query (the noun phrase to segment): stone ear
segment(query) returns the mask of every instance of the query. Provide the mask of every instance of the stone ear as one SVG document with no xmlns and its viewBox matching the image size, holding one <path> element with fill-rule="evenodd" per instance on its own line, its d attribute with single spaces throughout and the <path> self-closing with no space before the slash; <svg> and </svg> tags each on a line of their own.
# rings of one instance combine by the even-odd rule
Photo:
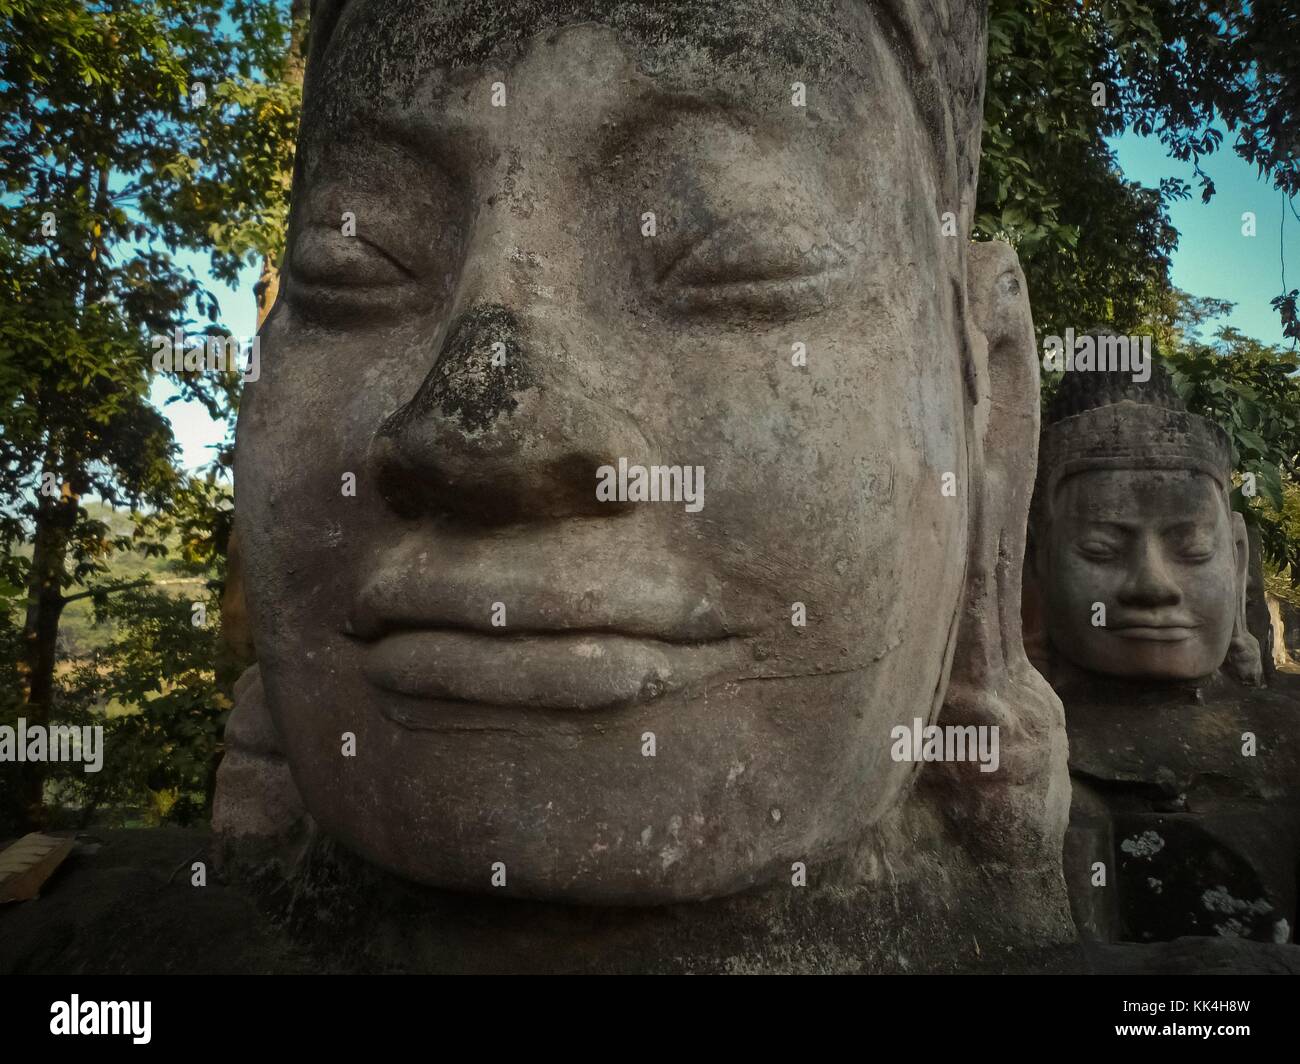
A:
<svg viewBox="0 0 1300 1064">
<path fill-rule="evenodd" d="M 307 72 L 308 90 L 318 72 L 324 56 L 349 0 L 310 0 L 310 13 L 308 22 L 307 63 Z"/>
<path fill-rule="evenodd" d="M 972 495 L 965 595 L 948 689 L 939 719 L 944 724 L 997 726 L 1003 758 L 999 771 L 982 775 L 967 765 L 938 765 L 922 784 L 938 794 L 945 815 L 973 851 L 1016 864 L 1057 877 L 1070 796 L 1062 704 L 1043 677 L 1029 664 L 1021 638 L 1021 587 L 1029 506 L 1035 478 L 1039 419 L 1039 366 L 1025 279 L 1013 249 L 1003 242 L 971 244 L 967 289 L 972 329 L 970 352 L 976 405 L 969 425 Z"/>
<path fill-rule="evenodd" d="M 213 804 L 212 823 L 214 832 L 221 837 L 276 837 L 289 833 L 304 817 L 304 807 L 288 766 L 279 734 L 268 708 L 258 665 L 253 665 L 244 672 L 234 686 L 234 707 L 227 722 L 224 736 L 226 751 L 218 770 Z"/>
<path fill-rule="evenodd" d="M 1231 522 L 1234 551 L 1234 573 L 1235 577 L 1233 629 L 1228 652 L 1223 668 L 1239 682 L 1251 686 L 1263 686 L 1263 666 L 1258 642 L 1247 628 L 1247 589 L 1250 552 L 1248 534 L 1244 518 L 1241 513 L 1231 512 Z"/>
<path fill-rule="evenodd" d="M 1024 276 L 1012 247 L 997 242 L 968 245 L 967 287 L 958 301 L 967 331 L 965 368 L 969 402 L 965 426 L 968 445 L 968 546 L 965 582 L 947 688 L 937 721 L 941 726 L 988 729 L 974 734 L 997 744 L 998 766 L 990 772 L 973 760 L 926 762 L 918 776 L 914 793 L 881 825 L 880 844 L 892 885 L 914 875 L 936 883 L 963 908 L 978 907 L 982 919 L 999 920 L 994 910 L 1014 911 L 1015 933 L 1029 942 L 1069 942 L 1075 938 L 1061 862 L 1071 797 L 1063 706 L 1045 679 L 1029 663 L 1021 639 L 1020 597 L 1029 506 L 1035 479 L 1039 415 L 1038 359 Z M 942 838 L 952 844 L 927 855 L 915 840 Z"/>
<path fill-rule="evenodd" d="M 972 327 L 971 355 L 976 396 L 970 440 L 972 495 L 966 595 L 952 674 L 953 684 L 997 690 L 1009 674 L 1030 671 L 1021 640 L 1021 588 L 1029 506 L 1035 479 L 1039 421 L 1039 368 L 1026 284 L 1014 250 L 1003 242 L 972 243 L 968 271 L 968 301 Z"/>
</svg>

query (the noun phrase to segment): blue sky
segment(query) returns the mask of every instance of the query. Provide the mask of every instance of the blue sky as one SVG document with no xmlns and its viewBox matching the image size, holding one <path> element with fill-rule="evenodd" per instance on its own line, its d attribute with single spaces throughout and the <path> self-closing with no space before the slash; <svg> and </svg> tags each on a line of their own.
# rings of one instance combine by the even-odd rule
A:
<svg viewBox="0 0 1300 1064">
<path fill-rule="evenodd" d="M 1288 289 L 1300 288 L 1300 221 L 1289 211 L 1282 195 L 1232 151 L 1228 143 L 1201 166 L 1214 180 L 1217 192 L 1209 204 L 1202 204 L 1191 166 L 1168 158 L 1158 140 L 1127 134 L 1112 143 L 1126 178 L 1154 187 L 1162 177 L 1180 177 L 1193 187 L 1193 197 L 1170 206 L 1170 217 L 1181 238 L 1173 259 L 1172 278 L 1175 285 L 1197 296 L 1231 300 L 1238 305 L 1225 322 L 1266 343 L 1283 344 L 1280 320 L 1268 303 L 1282 290 L 1279 250 L 1280 224 L 1286 210 L 1285 241 Z M 1249 211 L 1256 214 L 1257 234 L 1254 238 L 1242 236 L 1242 213 Z"/>
<path fill-rule="evenodd" d="M 224 426 L 210 417 L 205 409 L 197 402 L 167 402 L 178 393 L 171 383 L 158 378 L 153 387 L 151 398 L 170 420 L 176 440 L 181 447 L 183 464 L 192 471 L 208 464 L 214 456 L 213 448 L 223 440 Z M 237 290 L 210 278 L 208 261 L 204 256 L 188 253 L 176 256 L 179 262 L 190 265 L 199 277 L 208 277 L 208 287 L 217 296 L 221 311 L 221 321 L 235 337 L 250 337 L 256 332 L 256 308 L 253 287 L 260 273 L 260 266 L 248 267 L 242 272 Z"/>
<path fill-rule="evenodd" d="M 1153 187 L 1164 177 L 1181 177 L 1194 187 L 1193 197 L 1171 206 L 1171 218 L 1181 237 L 1173 259 L 1173 284 L 1193 294 L 1231 300 L 1237 305 L 1223 321 L 1262 341 L 1283 344 L 1279 320 L 1268 301 L 1280 292 L 1279 229 L 1285 204 L 1281 195 L 1226 146 L 1202 165 L 1216 183 L 1217 193 L 1208 205 L 1201 203 L 1190 165 L 1168 158 L 1158 140 L 1127 134 L 1113 142 L 1125 177 Z M 152 397 L 170 418 L 187 467 L 194 469 L 211 461 L 211 447 L 221 441 L 222 430 L 197 403 L 162 404 L 176 392 L 169 385 L 158 383 Z M 245 269 L 236 290 L 214 282 L 211 286 L 219 298 L 224 322 L 235 336 L 248 337 L 255 331 L 256 311 L 252 288 L 260 272 L 256 266 Z M 1300 287 L 1300 222 L 1288 209 L 1285 230 L 1289 288 Z M 1242 214 L 1248 210 L 1256 214 L 1257 236 L 1242 236 Z M 206 260 L 196 255 L 187 258 L 201 277 L 207 273 Z"/>
</svg>

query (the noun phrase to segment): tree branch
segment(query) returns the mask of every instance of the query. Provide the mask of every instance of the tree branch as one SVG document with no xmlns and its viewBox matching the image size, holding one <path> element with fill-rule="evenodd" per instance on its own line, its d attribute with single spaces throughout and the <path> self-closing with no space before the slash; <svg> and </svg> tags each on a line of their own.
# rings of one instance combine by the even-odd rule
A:
<svg viewBox="0 0 1300 1064">
<path fill-rule="evenodd" d="M 137 587 L 144 586 L 151 582 L 151 578 L 146 577 L 132 582 L 111 586 L 99 587 L 61 598 L 61 603 L 65 605 L 71 602 L 99 594 L 108 594 Z"/>
</svg>

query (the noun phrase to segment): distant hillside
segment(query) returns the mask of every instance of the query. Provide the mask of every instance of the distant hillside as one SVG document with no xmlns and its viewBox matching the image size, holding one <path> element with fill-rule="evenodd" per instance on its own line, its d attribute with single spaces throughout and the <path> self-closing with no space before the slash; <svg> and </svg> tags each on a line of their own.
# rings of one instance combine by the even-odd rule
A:
<svg viewBox="0 0 1300 1064">
<path fill-rule="evenodd" d="M 194 599 L 203 597 L 205 581 L 181 572 L 175 560 L 179 542 L 168 540 L 168 557 L 147 557 L 136 551 L 120 552 L 110 560 L 108 572 L 94 579 L 93 586 L 133 581 L 148 576 L 160 588 L 179 597 Z M 112 626 L 94 625 L 94 603 L 87 598 L 70 603 L 63 612 L 60 624 L 60 647 L 63 652 L 74 657 L 86 656 L 112 639 Z M 107 524 L 116 535 L 127 535 L 132 531 L 133 523 L 129 512 L 117 510 L 97 501 L 90 501 L 83 505 L 92 517 Z M 30 547 L 25 547 L 23 552 L 30 555 Z"/>
</svg>

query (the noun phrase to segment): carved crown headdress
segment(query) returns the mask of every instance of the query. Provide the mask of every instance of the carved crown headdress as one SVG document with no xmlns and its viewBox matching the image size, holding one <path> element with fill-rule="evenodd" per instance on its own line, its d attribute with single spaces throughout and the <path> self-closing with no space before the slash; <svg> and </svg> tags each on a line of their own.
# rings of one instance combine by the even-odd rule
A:
<svg viewBox="0 0 1300 1064">
<path fill-rule="evenodd" d="M 1071 475 L 1088 469 L 1191 469 L 1212 477 L 1225 491 L 1231 488 L 1231 445 L 1227 434 L 1212 421 L 1188 411 L 1161 365 L 1153 361 L 1147 381 L 1134 381 L 1132 372 L 1115 370 L 1076 371 L 1066 373 L 1060 390 L 1046 411 L 1040 441 L 1037 507 L 1050 498 L 1061 481 Z"/>
</svg>

